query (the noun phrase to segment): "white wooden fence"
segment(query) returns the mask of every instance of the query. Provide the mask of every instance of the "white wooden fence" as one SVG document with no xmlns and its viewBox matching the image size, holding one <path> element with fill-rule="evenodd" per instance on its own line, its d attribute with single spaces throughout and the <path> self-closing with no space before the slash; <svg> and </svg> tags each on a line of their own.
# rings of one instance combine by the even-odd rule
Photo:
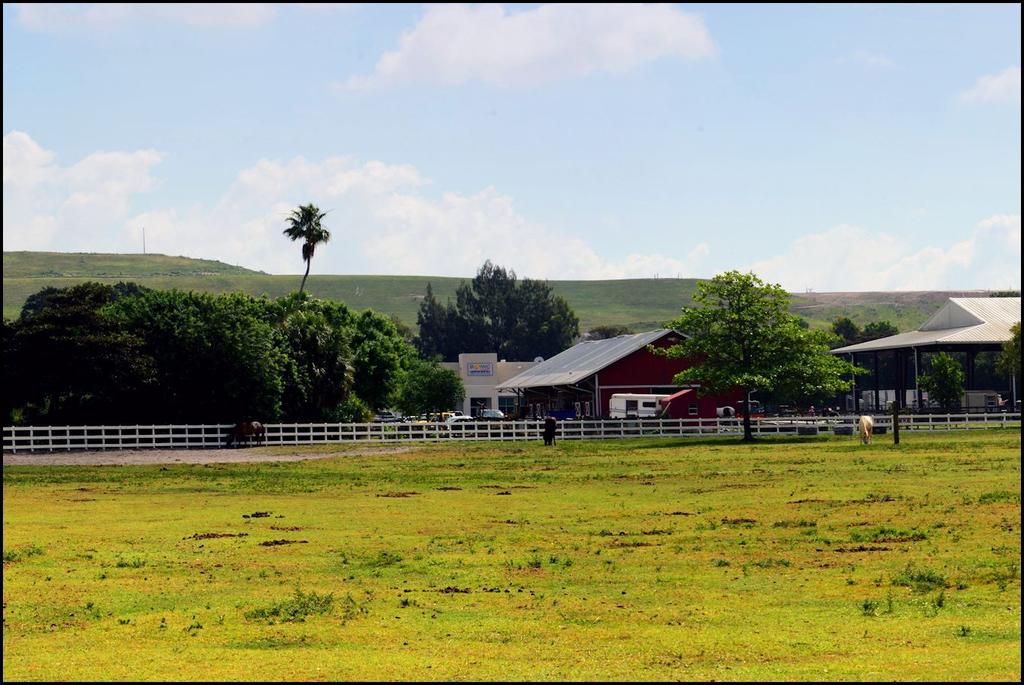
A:
<svg viewBox="0 0 1024 685">
<path fill-rule="evenodd" d="M 176 448 L 219 448 L 225 446 L 231 424 L 193 425 L 169 425 L 99 426 L 16 426 L 3 428 L 3 452 Z M 306 423 L 266 424 L 265 445 L 291 445 L 357 442 L 519 440 L 541 440 L 543 421 L 462 422 L 453 425 L 416 423 Z M 742 421 L 734 419 L 687 419 L 565 420 L 558 423 L 557 438 L 575 440 L 662 436 L 742 436 Z M 945 431 L 992 428 L 1020 428 L 1021 413 L 994 413 L 990 414 L 938 414 L 904 415 L 900 417 L 900 431 Z M 753 432 L 757 435 L 787 434 L 808 435 L 854 432 L 858 416 L 824 417 L 801 417 L 752 419 Z M 874 416 L 875 434 L 891 430 L 891 415 Z"/>
</svg>

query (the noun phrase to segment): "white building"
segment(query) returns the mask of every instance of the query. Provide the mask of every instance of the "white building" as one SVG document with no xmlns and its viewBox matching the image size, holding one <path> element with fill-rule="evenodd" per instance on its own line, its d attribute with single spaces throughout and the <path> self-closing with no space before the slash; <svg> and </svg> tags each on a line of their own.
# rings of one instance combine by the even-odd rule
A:
<svg viewBox="0 0 1024 685">
<path fill-rule="evenodd" d="M 538 362 L 527 362 L 498 360 L 496 353 L 464 353 L 459 355 L 459 362 L 441 362 L 442 367 L 456 371 L 464 384 L 466 396 L 460 409 L 464 414 L 474 416 L 482 409 L 499 409 L 508 415 L 515 413 L 517 396 L 513 389 L 499 391 L 497 387 L 517 375 L 535 366 Z"/>
<path fill-rule="evenodd" d="M 917 330 L 834 349 L 831 354 L 843 355 L 871 373 L 855 379 L 855 391 L 846 397 L 847 409 L 858 412 L 862 410 L 883 411 L 894 401 L 901 407 L 930 408 L 917 382 L 919 374 L 927 372 L 930 356 L 938 352 L 950 354 L 960 361 L 965 373 L 965 392 L 960 405 L 964 410 L 1000 410 L 1005 399 L 1013 409 L 1019 398 L 1020 379 L 998 374 L 996 361 L 1004 343 L 1012 338 L 1011 327 L 1021 321 L 1021 297 L 991 298 L 952 298 Z"/>
</svg>

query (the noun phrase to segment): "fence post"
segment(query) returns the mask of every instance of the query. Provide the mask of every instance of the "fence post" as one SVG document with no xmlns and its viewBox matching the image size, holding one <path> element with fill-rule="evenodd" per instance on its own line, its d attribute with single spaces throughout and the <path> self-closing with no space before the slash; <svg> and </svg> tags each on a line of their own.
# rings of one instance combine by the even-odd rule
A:
<svg viewBox="0 0 1024 685">
<path fill-rule="evenodd" d="M 900 445 L 899 428 L 899 408 L 898 403 L 894 401 L 892 404 L 892 417 L 893 439 L 893 445 Z"/>
</svg>

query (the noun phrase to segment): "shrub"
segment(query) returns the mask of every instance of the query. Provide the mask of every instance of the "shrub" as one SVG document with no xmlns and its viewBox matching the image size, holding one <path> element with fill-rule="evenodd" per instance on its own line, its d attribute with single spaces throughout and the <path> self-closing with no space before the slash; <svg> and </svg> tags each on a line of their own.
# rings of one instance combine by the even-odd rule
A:
<svg viewBox="0 0 1024 685">
<path fill-rule="evenodd" d="M 892 579 L 891 584 L 897 586 L 910 587 L 916 592 L 922 593 L 930 591 L 950 587 L 946 577 L 936 571 L 929 569 L 916 569 L 912 563 L 908 563 L 904 570 L 898 575 Z"/>
<path fill-rule="evenodd" d="M 403 558 L 401 555 L 385 550 L 380 550 L 376 556 L 371 558 L 367 565 L 376 568 L 381 568 L 395 565 L 401 562 Z"/>
<path fill-rule="evenodd" d="M 291 598 L 265 608 L 255 609 L 245 613 L 245 618 L 252 620 L 265 620 L 269 622 L 279 621 L 284 622 L 303 622 L 307 616 L 315 614 L 327 614 L 332 608 L 334 600 L 333 594 L 318 594 L 314 592 L 304 593 L 297 587 L 294 594 Z"/>
<path fill-rule="evenodd" d="M 3 563 L 11 563 L 23 560 L 23 559 L 43 554 L 43 548 L 37 545 L 33 545 L 26 547 L 17 549 L 7 550 L 3 552 Z"/>
</svg>

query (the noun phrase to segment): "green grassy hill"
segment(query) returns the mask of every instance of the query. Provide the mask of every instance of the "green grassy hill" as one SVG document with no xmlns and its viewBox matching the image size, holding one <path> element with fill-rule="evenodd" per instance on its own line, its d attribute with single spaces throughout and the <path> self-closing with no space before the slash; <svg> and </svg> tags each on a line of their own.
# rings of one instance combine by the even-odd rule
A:
<svg viewBox="0 0 1024 685">
<path fill-rule="evenodd" d="M 3 252 L 4 279 L 19 278 L 83 278 L 116 278 L 152 276 L 260 275 L 265 273 L 216 261 L 152 254 L 57 253 L 53 252 Z"/>
<path fill-rule="evenodd" d="M 237 290 L 256 295 L 280 296 L 298 288 L 300 275 L 272 275 L 214 261 L 159 255 L 4 252 L 3 303 L 4 317 L 16 318 L 27 297 L 45 287 L 65 287 L 91 280 L 109 283 L 133 281 L 152 288 L 191 290 L 215 293 Z M 697 279 L 629 279 L 597 281 L 548 281 L 555 293 L 565 297 L 580 318 L 583 331 L 598 325 L 627 325 L 638 331 L 656 327 L 675 317 L 682 306 L 690 304 Z M 794 293 L 792 310 L 817 327 L 826 326 L 838 316 L 848 316 L 861 325 L 870 321 L 889 320 L 903 330 L 912 330 L 938 309 L 950 296 L 976 295 L 980 293 L 946 292 Z M 441 301 L 453 296 L 462 278 L 423 276 L 310 275 L 307 288 L 312 295 L 342 302 L 357 310 L 371 308 L 394 316 L 413 326 L 428 281 Z"/>
</svg>

